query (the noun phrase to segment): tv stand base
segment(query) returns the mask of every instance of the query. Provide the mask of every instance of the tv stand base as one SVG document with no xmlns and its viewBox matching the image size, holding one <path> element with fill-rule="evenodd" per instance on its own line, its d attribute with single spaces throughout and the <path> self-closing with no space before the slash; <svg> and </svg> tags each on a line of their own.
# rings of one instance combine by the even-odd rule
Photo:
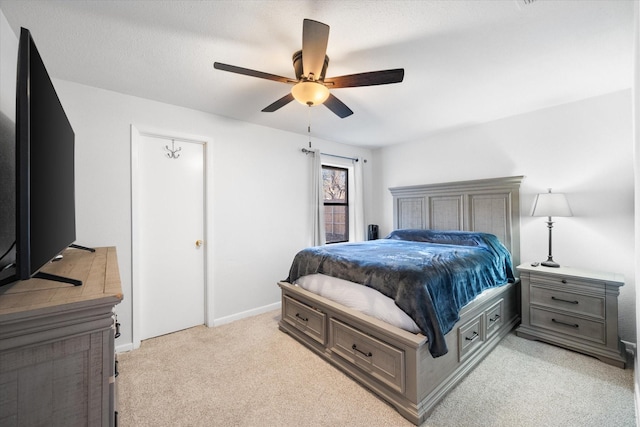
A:
<svg viewBox="0 0 640 427">
<path fill-rule="evenodd" d="M 36 278 L 48 280 L 64 283 L 68 283 L 74 286 L 81 286 L 83 281 L 74 279 L 56 275 L 42 272 L 38 272 L 31 277 Z"/>
<path fill-rule="evenodd" d="M 71 248 L 73 248 L 83 250 L 91 252 L 95 252 L 95 249 L 75 244 L 72 244 L 68 246 Z"/>
<path fill-rule="evenodd" d="M 83 281 L 79 280 L 70 278 L 43 272 L 39 271 L 32 278 L 37 278 L 70 284 L 74 286 L 81 286 Z M 95 249 L 75 244 L 72 244 L 68 246 L 75 249 L 82 250 L 94 253 L 96 251 Z"/>
</svg>

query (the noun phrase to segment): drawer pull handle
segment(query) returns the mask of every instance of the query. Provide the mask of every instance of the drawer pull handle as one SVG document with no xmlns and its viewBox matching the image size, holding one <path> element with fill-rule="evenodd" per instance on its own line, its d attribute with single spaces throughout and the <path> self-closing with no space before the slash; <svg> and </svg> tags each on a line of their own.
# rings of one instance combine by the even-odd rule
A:
<svg viewBox="0 0 640 427">
<path fill-rule="evenodd" d="M 308 318 L 305 318 L 300 315 L 300 313 L 296 313 L 295 317 L 296 317 L 301 320 L 305 322 L 308 322 Z"/>
<path fill-rule="evenodd" d="M 561 325 L 568 326 L 574 328 L 579 328 L 579 325 L 577 324 L 573 324 L 564 322 L 557 320 L 554 318 L 553 318 L 550 320 L 554 323 L 560 324 Z"/>
<path fill-rule="evenodd" d="M 558 301 L 573 304 L 579 304 L 579 301 L 575 300 L 567 300 L 555 297 L 556 296 L 552 296 L 551 299 L 555 301 Z"/>
<path fill-rule="evenodd" d="M 496 314 L 494 317 L 489 319 L 490 322 L 494 322 L 498 320 L 499 318 L 500 320 L 500 315 Z"/>
<path fill-rule="evenodd" d="M 479 335 L 478 333 L 474 331 L 471 337 L 465 337 L 465 340 L 469 341 L 473 341 L 479 337 Z"/>
<path fill-rule="evenodd" d="M 356 344 L 353 344 L 352 347 L 352 349 L 360 353 L 366 357 L 372 357 L 372 353 L 370 352 L 368 352 L 366 353 L 361 350 L 357 348 Z"/>
</svg>

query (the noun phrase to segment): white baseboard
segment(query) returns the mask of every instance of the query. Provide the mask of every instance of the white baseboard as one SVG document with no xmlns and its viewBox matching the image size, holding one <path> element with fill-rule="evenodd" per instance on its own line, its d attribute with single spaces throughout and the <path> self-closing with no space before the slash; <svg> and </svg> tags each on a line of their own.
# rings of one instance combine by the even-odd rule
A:
<svg viewBox="0 0 640 427">
<path fill-rule="evenodd" d="M 634 398 L 636 418 L 636 426 L 640 426 L 638 419 L 638 414 L 640 414 L 640 374 L 638 368 L 639 364 L 638 363 L 638 355 L 636 349 L 636 344 L 624 341 L 622 341 L 623 345 L 624 345 L 627 352 L 633 355 L 634 371 Z"/>
<path fill-rule="evenodd" d="M 638 373 L 638 369 L 634 369 L 634 400 L 635 404 L 636 422 L 636 426 L 640 425 L 638 419 L 638 414 L 640 414 L 640 374 Z M 638 366 L 638 357 L 636 356 L 634 360 L 635 366 Z"/>
<path fill-rule="evenodd" d="M 635 359 L 637 348 L 636 343 L 621 340 L 625 348 L 626 353 L 630 353 L 634 358 Z"/>
<path fill-rule="evenodd" d="M 281 301 L 276 303 L 270 304 L 265 306 L 242 312 L 232 315 L 213 320 L 212 324 L 207 324 L 208 327 L 215 327 L 234 322 L 235 321 L 250 317 L 264 313 L 277 310 L 281 308 Z M 116 353 L 121 353 L 131 351 L 135 349 L 133 343 L 125 343 L 127 344 L 120 345 L 115 348 Z"/>
<path fill-rule="evenodd" d="M 276 303 L 272 304 L 250 310 L 242 312 L 232 315 L 216 319 L 213 320 L 213 324 L 207 326 L 219 326 L 233 322 L 241 319 L 250 317 L 271 311 L 273 311 L 281 308 L 281 301 Z"/>
<path fill-rule="evenodd" d="M 133 350 L 134 348 L 133 344 L 131 343 L 126 343 L 128 344 L 120 345 L 115 347 L 115 352 L 118 353 L 128 352 Z"/>
</svg>

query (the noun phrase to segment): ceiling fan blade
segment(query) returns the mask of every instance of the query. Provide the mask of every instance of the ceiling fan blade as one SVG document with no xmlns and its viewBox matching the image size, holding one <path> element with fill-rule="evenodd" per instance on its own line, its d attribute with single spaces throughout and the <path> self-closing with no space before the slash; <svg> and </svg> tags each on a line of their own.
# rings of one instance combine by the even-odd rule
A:
<svg viewBox="0 0 640 427">
<path fill-rule="evenodd" d="M 289 103 L 294 100 L 293 96 L 290 92 L 288 94 L 274 102 L 260 111 L 265 112 L 273 112 L 288 104 Z"/>
<path fill-rule="evenodd" d="M 352 87 L 380 85 L 403 82 L 404 69 L 400 68 L 401 69 L 394 69 L 361 73 L 329 78 L 324 80 L 324 82 L 330 89 Z"/>
<path fill-rule="evenodd" d="M 267 73 L 245 68 L 226 64 L 217 62 L 214 62 L 214 68 L 220 70 L 259 78 L 286 83 L 296 83 L 297 81 L 285 77 Z"/>
<path fill-rule="evenodd" d="M 330 93 L 328 99 L 324 103 L 324 105 L 341 118 L 347 117 L 353 114 L 353 111 L 342 102 L 338 98 L 331 94 Z"/>
<path fill-rule="evenodd" d="M 329 26 L 320 22 L 308 19 L 304 19 L 303 24 L 303 37 L 302 50 L 303 72 L 304 76 L 309 77 L 312 73 L 314 81 L 323 78 L 321 74 L 324 66 L 329 34 Z"/>
</svg>

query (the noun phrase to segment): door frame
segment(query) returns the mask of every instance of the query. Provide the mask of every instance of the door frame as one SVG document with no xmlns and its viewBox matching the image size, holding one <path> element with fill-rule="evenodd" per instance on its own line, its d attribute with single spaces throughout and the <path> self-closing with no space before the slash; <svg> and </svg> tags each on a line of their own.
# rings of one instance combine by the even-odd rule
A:
<svg viewBox="0 0 640 427">
<path fill-rule="evenodd" d="M 208 169 L 212 163 L 212 139 L 202 136 L 145 127 L 138 127 L 132 124 L 130 129 L 131 133 L 131 253 L 132 313 L 132 342 L 134 350 L 139 348 L 141 343 L 140 320 L 140 306 L 141 294 L 139 284 L 139 267 L 141 260 L 141 256 L 139 252 L 140 208 L 139 203 L 140 199 L 139 195 L 142 190 L 140 187 L 139 148 L 141 137 L 152 137 L 170 140 L 172 139 L 192 143 L 197 143 L 203 146 L 204 163 L 203 168 L 203 198 L 204 252 L 204 324 L 211 327 L 214 319 L 213 306 L 213 273 L 209 267 L 213 264 L 213 249 L 211 244 L 213 233 L 209 216 L 213 212 L 208 190 L 213 189 L 212 174 Z"/>
</svg>

